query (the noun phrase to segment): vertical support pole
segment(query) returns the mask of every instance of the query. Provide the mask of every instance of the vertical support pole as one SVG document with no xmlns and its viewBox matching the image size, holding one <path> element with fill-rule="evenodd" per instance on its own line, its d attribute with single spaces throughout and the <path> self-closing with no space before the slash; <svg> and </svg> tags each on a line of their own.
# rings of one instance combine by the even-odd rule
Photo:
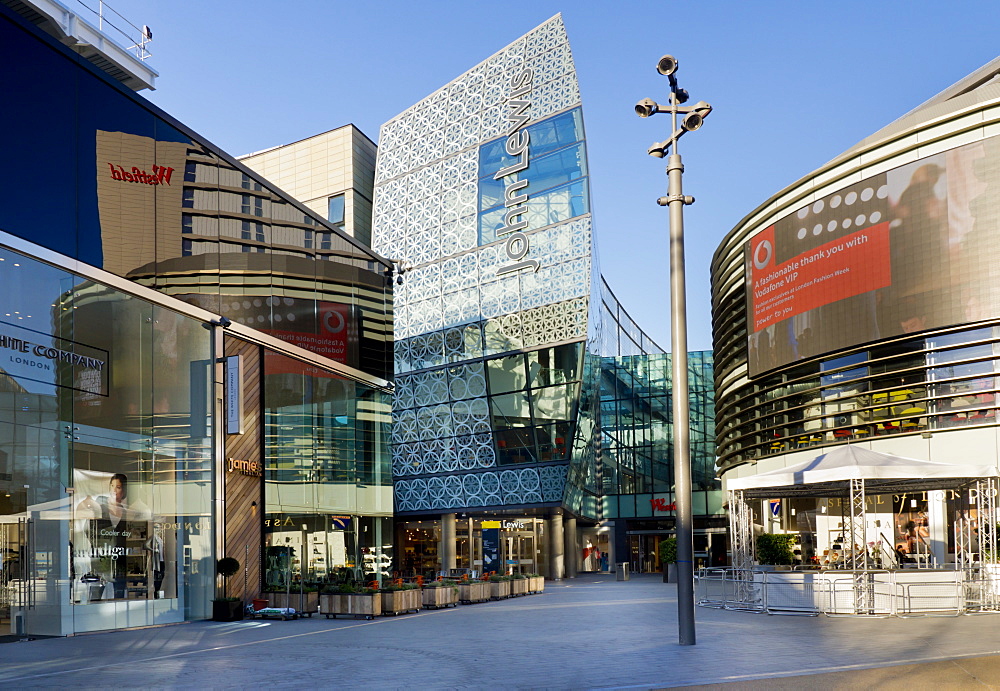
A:
<svg viewBox="0 0 1000 691">
<path fill-rule="evenodd" d="M 695 645 L 693 550 L 693 529 L 689 435 L 689 397 L 687 351 L 686 289 L 683 223 L 682 158 L 676 152 L 676 140 L 674 152 L 669 156 L 667 165 L 668 183 L 670 279 L 671 294 L 673 447 L 677 535 L 678 613 L 679 645 Z"/>
<path fill-rule="evenodd" d="M 449 514 L 443 514 L 441 518 L 441 543 L 440 547 L 441 561 L 440 567 L 446 576 L 457 567 L 456 513 Z"/>
<path fill-rule="evenodd" d="M 576 578 L 578 574 L 577 564 L 580 551 L 577 535 L 577 521 L 575 517 L 565 517 L 563 521 L 564 531 L 564 554 L 565 578 Z"/>
<path fill-rule="evenodd" d="M 549 562 L 550 576 L 551 580 L 556 581 L 562 580 L 565 574 L 564 567 L 564 535 L 562 515 L 559 510 L 555 510 L 551 515 L 549 521 Z"/>
<path fill-rule="evenodd" d="M 977 496 L 979 511 L 978 515 L 981 562 L 984 574 L 983 593 L 983 608 L 987 610 L 996 610 L 1000 601 L 998 590 L 1000 590 L 1000 573 L 998 573 L 997 534 L 997 482 L 994 477 L 977 482 Z"/>
<path fill-rule="evenodd" d="M 855 614 L 871 614 L 874 610 L 874 584 L 872 575 L 868 573 L 869 564 L 867 538 L 867 527 L 865 497 L 865 479 L 851 479 L 850 484 L 850 531 L 851 567 L 854 571 L 853 585 L 855 604 Z"/>
<path fill-rule="evenodd" d="M 225 377 L 224 337 L 222 326 L 213 323 L 211 331 L 212 335 L 213 361 L 213 385 L 212 390 L 213 410 L 212 431 L 214 466 L 213 481 L 214 487 L 213 498 L 214 536 L 215 560 L 225 555 L 225 521 L 226 517 L 225 488 L 225 452 L 226 430 L 225 426 L 226 414 L 224 405 Z M 221 576 L 216 576 L 216 592 L 222 592 L 223 581 Z"/>
<path fill-rule="evenodd" d="M 730 491 L 729 496 L 729 506 L 730 532 L 732 544 L 732 580 L 735 588 L 734 599 L 738 605 L 747 606 L 751 605 L 754 550 L 753 540 L 752 515 L 749 506 L 745 500 L 743 491 Z"/>
</svg>

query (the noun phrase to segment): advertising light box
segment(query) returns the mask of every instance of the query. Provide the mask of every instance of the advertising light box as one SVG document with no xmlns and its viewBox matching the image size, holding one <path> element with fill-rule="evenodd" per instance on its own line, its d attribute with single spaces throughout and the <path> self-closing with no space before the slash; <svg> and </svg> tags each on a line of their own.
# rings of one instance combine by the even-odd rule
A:
<svg viewBox="0 0 1000 691">
<path fill-rule="evenodd" d="M 747 287 L 748 359 L 751 376 L 800 360 L 891 337 L 1000 316 L 1000 249 L 1000 138 L 991 138 L 928 157 L 858 182 L 804 206 L 755 235 L 744 247 Z"/>
</svg>

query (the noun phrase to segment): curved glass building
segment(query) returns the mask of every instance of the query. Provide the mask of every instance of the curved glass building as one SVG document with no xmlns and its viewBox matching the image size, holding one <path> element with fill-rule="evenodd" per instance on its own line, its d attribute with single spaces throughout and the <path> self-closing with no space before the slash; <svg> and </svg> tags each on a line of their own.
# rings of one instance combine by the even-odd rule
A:
<svg viewBox="0 0 1000 691">
<path fill-rule="evenodd" d="M 996 84 L 1000 61 L 994 61 L 768 199 L 730 232 L 715 253 L 712 270 L 718 460 L 724 480 L 767 471 L 811 458 L 831 447 L 851 443 L 908 457 L 946 463 L 973 460 L 997 463 L 997 376 L 1000 365 L 1000 187 L 1000 89 Z M 890 544 L 907 519 L 929 526 L 928 555 L 936 564 L 953 560 L 952 496 L 935 492 L 878 498 L 887 514 L 883 539 Z M 812 550 L 803 541 L 803 555 L 822 561 L 837 539 L 837 524 L 826 530 L 813 520 L 830 506 L 771 506 L 773 516 L 755 520 L 813 536 Z"/>
</svg>

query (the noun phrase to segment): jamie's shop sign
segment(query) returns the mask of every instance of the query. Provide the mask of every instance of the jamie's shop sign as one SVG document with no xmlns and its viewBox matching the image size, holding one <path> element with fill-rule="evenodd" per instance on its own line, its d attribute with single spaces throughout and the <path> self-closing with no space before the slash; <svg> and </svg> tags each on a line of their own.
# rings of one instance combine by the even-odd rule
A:
<svg viewBox="0 0 1000 691">
<path fill-rule="evenodd" d="M 171 176 L 174 169 L 171 167 L 153 165 L 151 174 L 134 166 L 128 171 L 122 166 L 108 163 L 111 177 L 114 180 L 151 185 L 170 185 Z"/>
</svg>

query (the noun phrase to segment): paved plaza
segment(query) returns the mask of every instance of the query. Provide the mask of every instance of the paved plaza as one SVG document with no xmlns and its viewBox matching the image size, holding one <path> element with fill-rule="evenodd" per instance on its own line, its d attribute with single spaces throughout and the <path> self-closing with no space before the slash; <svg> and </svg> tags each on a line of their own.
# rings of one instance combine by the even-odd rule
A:
<svg viewBox="0 0 1000 691">
<path fill-rule="evenodd" d="M 547 584 L 544 594 L 368 621 L 315 617 L 296 621 L 204 622 L 0 645 L 0 688 L 232 688 L 243 687 L 397 689 L 544 689 L 662 688 L 680 686 L 734 684 L 738 688 L 957 688 L 1000 684 L 1000 658 L 981 657 L 1000 654 L 1000 614 L 951 618 L 884 619 L 772 616 L 697 608 L 697 646 L 677 646 L 676 589 L 653 576 L 636 576 L 622 583 L 606 576 L 585 575 L 575 580 Z"/>
</svg>

